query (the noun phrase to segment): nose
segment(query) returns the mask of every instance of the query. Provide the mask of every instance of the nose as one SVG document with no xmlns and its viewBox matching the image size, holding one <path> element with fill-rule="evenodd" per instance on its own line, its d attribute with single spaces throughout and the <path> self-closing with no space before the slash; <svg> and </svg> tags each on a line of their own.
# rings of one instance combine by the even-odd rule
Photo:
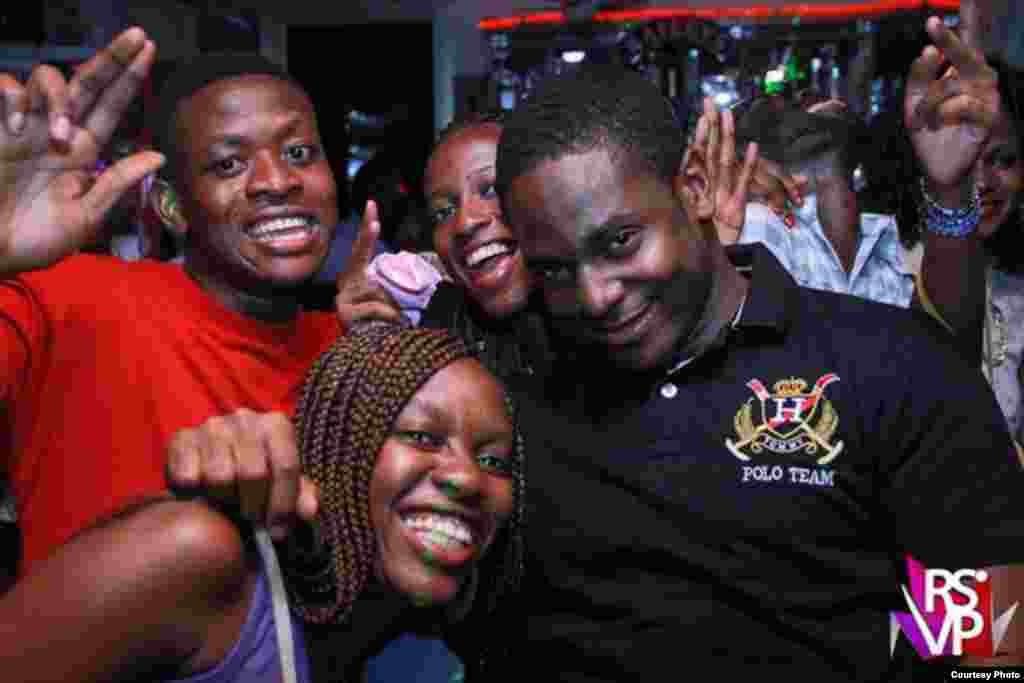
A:
<svg viewBox="0 0 1024 683">
<path fill-rule="evenodd" d="M 480 228 L 489 224 L 494 220 L 497 209 L 488 202 L 471 197 L 463 198 L 456 219 L 456 233 L 460 236 L 468 238 Z"/>
<path fill-rule="evenodd" d="M 248 193 L 252 196 L 268 195 L 282 197 L 290 195 L 302 185 L 299 176 L 295 168 L 279 155 L 269 151 L 265 151 L 255 155 L 252 160 L 253 167 L 250 174 L 248 186 Z"/>
<path fill-rule="evenodd" d="M 433 483 L 445 497 L 462 502 L 475 499 L 480 497 L 483 487 L 484 474 L 472 452 L 468 449 L 458 444 L 452 444 L 434 468 L 431 475 Z"/>
<path fill-rule="evenodd" d="M 588 264 L 584 264 L 578 269 L 577 292 L 578 301 L 584 315 L 589 318 L 598 319 L 606 317 L 616 304 L 622 299 L 623 291 L 621 281 L 602 272 L 597 268 Z"/>
</svg>

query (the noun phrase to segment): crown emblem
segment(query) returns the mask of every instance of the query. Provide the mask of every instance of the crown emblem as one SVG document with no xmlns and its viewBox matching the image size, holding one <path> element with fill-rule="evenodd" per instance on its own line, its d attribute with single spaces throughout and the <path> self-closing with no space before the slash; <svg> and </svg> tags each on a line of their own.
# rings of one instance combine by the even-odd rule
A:
<svg viewBox="0 0 1024 683">
<path fill-rule="evenodd" d="M 808 385 L 805 380 L 794 378 L 777 381 L 773 386 L 776 396 L 783 397 L 789 397 L 802 395 L 806 390 Z"/>
<path fill-rule="evenodd" d="M 746 401 L 736 414 L 734 424 L 738 440 L 727 438 L 725 442 L 731 453 L 745 463 L 766 449 L 780 455 L 794 455 L 801 452 L 814 457 L 817 465 L 827 465 L 843 451 L 843 442 L 839 441 L 833 445 L 832 440 L 838 426 L 838 416 L 831 403 L 824 395 L 826 387 L 840 380 L 836 373 L 825 373 L 811 387 L 807 381 L 792 376 L 778 381 L 772 385 L 772 394 L 760 380 L 752 379 L 746 385 L 755 395 Z"/>
</svg>

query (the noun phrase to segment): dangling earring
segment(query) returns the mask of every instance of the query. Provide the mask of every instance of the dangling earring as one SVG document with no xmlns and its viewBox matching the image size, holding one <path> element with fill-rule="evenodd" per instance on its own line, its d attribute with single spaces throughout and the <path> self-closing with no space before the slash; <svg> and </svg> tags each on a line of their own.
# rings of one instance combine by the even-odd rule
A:
<svg viewBox="0 0 1024 683">
<path fill-rule="evenodd" d="M 168 190 L 160 193 L 159 208 L 161 215 L 167 218 L 176 220 L 180 217 L 178 211 L 178 200 L 175 192 Z"/>
</svg>

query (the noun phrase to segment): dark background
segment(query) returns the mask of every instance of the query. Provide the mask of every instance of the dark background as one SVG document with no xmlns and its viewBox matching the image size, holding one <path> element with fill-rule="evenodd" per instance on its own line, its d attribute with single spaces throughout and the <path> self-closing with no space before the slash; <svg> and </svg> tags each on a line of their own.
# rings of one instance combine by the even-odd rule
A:
<svg viewBox="0 0 1024 683">
<path fill-rule="evenodd" d="M 305 87 L 314 101 L 325 146 L 339 182 L 348 176 L 346 165 L 349 144 L 353 142 L 375 146 L 378 154 L 398 159 L 410 190 L 419 193 L 423 169 L 433 136 L 433 67 L 432 28 L 429 23 L 357 24 L 341 27 L 288 27 L 288 69 Z M 353 109 L 393 121 L 385 129 L 347 126 L 347 114 Z"/>
</svg>

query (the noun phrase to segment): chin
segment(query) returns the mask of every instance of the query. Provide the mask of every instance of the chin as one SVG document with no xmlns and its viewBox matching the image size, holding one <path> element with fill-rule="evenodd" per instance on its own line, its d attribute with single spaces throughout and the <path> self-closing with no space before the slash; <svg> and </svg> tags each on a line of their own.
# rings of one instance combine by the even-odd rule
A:
<svg viewBox="0 0 1024 683">
<path fill-rule="evenodd" d="M 406 597 L 412 604 L 422 607 L 434 606 L 441 607 L 453 602 L 459 593 L 462 582 L 459 577 L 439 572 L 435 574 L 416 572 L 400 571 L 400 572 L 386 572 L 386 583 L 399 593 Z"/>
<path fill-rule="evenodd" d="M 274 290 L 286 290 L 302 286 L 310 281 L 320 269 L 318 264 L 291 265 L 286 268 L 273 268 L 263 273 L 263 278 Z"/>
<path fill-rule="evenodd" d="M 490 318 L 497 320 L 513 317 L 525 308 L 529 297 L 529 290 L 523 286 L 517 288 L 499 292 L 492 294 L 479 292 L 470 288 L 467 288 L 470 295 L 478 307 Z"/>
<path fill-rule="evenodd" d="M 482 301 L 476 299 L 477 304 L 484 313 L 490 318 L 496 320 L 500 320 L 513 317 L 523 309 L 525 305 L 525 297 L 524 299 L 508 301 L 504 300 L 490 300 Z"/>
</svg>

